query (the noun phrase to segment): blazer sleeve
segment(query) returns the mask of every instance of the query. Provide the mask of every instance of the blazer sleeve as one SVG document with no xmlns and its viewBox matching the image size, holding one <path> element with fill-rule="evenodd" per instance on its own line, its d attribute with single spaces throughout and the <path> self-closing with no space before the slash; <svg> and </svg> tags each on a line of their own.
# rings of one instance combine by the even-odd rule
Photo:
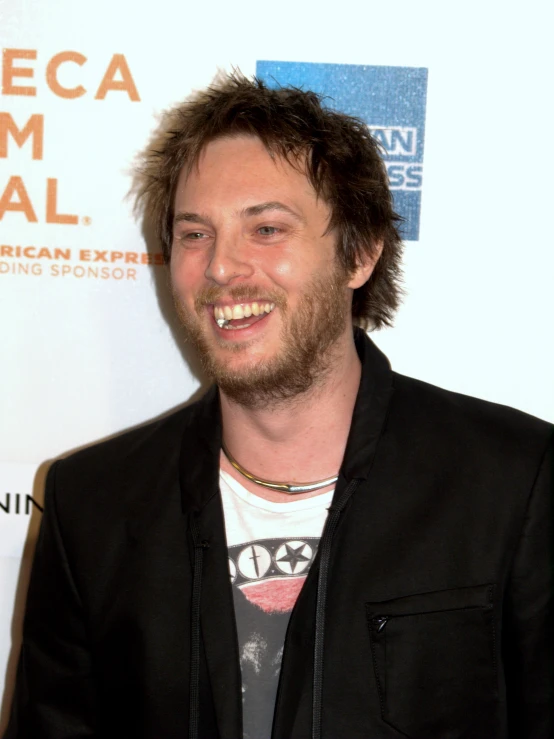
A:
<svg viewBox="0 0 554 739">
<path fill-rule="evenodd" d="M 94 737 L 95 697 L 90 648 L 83 605 L 72 574 L 65 550 L 57 511 L 56 478 L 59 461 L 50 468 L 47 479 L 44 510 L 30 579 L 23 630 L 23 638 L 10 721 L 4 739 L 78 739 Z"/>
<path fill-rule="evenodd" d="M 530 496 L 506 594 L 503 642 L 509 721 L 509 739 L 552 739 L 554 735 L 554 686 L 553 591 L 554 569 L 553 505 L 554 491 L 554 437 L 551 433 L 551 438 L 543 458 Z"/>
</svg>

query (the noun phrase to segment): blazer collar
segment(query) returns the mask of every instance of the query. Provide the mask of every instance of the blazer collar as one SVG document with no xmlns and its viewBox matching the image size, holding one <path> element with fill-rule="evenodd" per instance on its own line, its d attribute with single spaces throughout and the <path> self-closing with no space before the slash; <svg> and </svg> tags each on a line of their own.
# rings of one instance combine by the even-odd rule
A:
<svg viewBox="0 0 554 739">
<path fill-rule="evenodd" d="M 354 478 L 366 479 L 369 473 L 379 437 L 384 425 L 392 392 L 393 376 L 388 360 L 363 331 L 355 328 L 355 343 L 362 365 L 361 378 L 341 472 L 347 481 Z M 205 396 L 192 407 L 183 433 L 180 457 L 180 486 L 183 512 L 200 511 L 219 490 L 219 459 L 222 436 L 221 414 L 218 389 L 213 385 Z"/>
<path fill-rule="evenodd" d="M 379 438 L 384 427 L 393 390 L 393 373 L 387 358 L 360 328 L 356 328 L 354 333 L 356 346 L 362 365 L 362 372 L 341 472 L 348 482 L 355 478 L 366 480 L 369 474 Z"/>
</svg>

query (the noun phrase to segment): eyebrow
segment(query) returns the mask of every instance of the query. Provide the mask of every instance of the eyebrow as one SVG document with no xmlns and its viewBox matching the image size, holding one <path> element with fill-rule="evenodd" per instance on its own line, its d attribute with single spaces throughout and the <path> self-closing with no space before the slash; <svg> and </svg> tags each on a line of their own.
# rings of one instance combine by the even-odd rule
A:
<svg viewBox="0 0 554 739">
<path fill-rule="evenodd" d="M 269 201 L 248 207 L 239 212 L 241 217 L 250 217 L 260 215 L 267 211 L 281 211 L 291 216 L 304 224 L 306 219 L 293 209 L 285 204 L 278 201 Z M 177 212 L 174 218 L 174 224 L 181 222 L 187 222 L 198 223 L 208 226 L 212 225 L 211 221 L 208 217 L 197 213 L 189 212 Z"/>
<path fill-rule="evenodd" d="M 293 217 L 300 222 L 305 223 L 305 219 L 300 214 L 290 207 L 278 201 L 271 201 L 248 207 L 241 211 L 241 215 L 247 217 L 259 215 L 267 211 L 274 210 L 283 212 Z"/>
<path fill-rule="evenodd" d="M 212 225 L 211 224 L 210 220 L 206 217 L 196 213 L 188 212 L 177 212 L 174 217 L 173 223 L 176 224 L 183 221 L 188 222 L 199 223 L 208 226 Z"/>
</svg>

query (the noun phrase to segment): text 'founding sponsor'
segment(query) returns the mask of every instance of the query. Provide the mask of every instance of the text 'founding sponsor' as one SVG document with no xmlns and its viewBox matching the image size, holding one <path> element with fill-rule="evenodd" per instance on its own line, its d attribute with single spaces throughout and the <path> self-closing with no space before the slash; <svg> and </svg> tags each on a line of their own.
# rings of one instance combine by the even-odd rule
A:
<svg viewBox="0 0 554 739">
<path fill-rule="evenodd" d="M 40 276 L 84 278 L 105 280 L 110 279 L 123 281 L 137 279 L 137 270 L 145 266 L 162 266 L 164 262 L 162 252 L 151 253 L 131 251 L 60 248 L 51 248 L 44 246 L 19 246 L 0 244 L 0 274 Z"/>
</svg>

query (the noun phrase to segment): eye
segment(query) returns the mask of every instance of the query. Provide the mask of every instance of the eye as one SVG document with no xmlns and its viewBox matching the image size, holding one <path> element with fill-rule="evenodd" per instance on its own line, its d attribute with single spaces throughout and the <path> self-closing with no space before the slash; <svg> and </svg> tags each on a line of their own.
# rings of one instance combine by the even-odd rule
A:
<svg viewBox="0 0 554 739">
<path fill-rule="evenodd" d="M 204 249 L 211 243 L 209 234 L 202 231 L 182 231 L 175 234 L 175 243 L 179 245 L 182 248 L 192 250 Z"/>
<path fill-rule="evenodd" d="M 191 240 L 197 240 L 201 239 L 206 235 L 201 232 L 190 232 L 185 234 L 184 233 L 183 238 Z"/>
<path fill-rule="evenodd" d="M 206 240 L 208 236 L 205 232 L 197 231 L 185 231 L 177 235 L 177 239 L 182 243 L 193 242 L 198 242 Z"/>
<path fill-rule="evenodd" d="M 276 234 L 280 232 L 281 229 L 271 226 L 263 226 L 259 228 L 258 229 L 258 233 L 263 236 L 271 236 Z"/>
</svg>

